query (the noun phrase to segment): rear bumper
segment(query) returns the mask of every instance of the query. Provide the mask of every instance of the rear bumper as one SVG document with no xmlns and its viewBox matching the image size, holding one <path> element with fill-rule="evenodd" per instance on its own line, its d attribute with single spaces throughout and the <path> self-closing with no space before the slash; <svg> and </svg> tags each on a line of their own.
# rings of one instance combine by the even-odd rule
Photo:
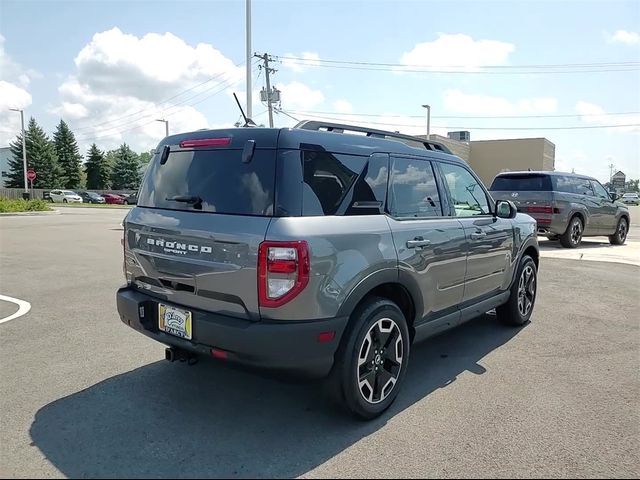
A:
<svg viewBox="0 0 640 480">
<path fill-rule="evenodd" d="M 143 334 L 163 344 L 203 355 L 211 355 L 211 348 L 227 352 L 227 361 L 255 368 L 283 371 L 310 377 L 325 377 L 331 369 L 340 339 L 348 321 L 347 317 L 301 322 L 254 322 L 214 313 L 197 310 L 187 307 L 193 314 L 193 340 L 187 340 L 173 336 L 158 330 L 158 299 L 145 294 L 129 287 L 122 287 L 116 295 L 118 313 L 122 322 Z M 335 331 L 335 337 L 332 341 L 321 343 L 317 340 L 319 333 Z"/>
</svg>

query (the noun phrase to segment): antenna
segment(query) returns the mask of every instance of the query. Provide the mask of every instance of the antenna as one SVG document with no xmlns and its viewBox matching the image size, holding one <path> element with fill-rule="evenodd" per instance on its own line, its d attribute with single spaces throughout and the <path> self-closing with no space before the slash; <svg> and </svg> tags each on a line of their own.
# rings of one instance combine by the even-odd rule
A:
<svg viewBox="0 0 640 480">
<path fill-rule="evenodd" d="M 235 93 L 233 93 L 234 98 L 238 106 L 245 121 L 245 125 L 244 123 L 243 127 L 257 126 L 254 121 L 246 116 L 244 111 Z"/>
</svg>

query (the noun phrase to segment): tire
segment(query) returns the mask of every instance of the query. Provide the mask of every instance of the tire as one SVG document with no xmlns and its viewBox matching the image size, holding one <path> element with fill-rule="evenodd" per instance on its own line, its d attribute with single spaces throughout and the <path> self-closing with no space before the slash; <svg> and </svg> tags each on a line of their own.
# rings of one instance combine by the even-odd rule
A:
<svg viewBox="0 0 640 480">
<path fill-rule="evenodd" d="M 63 203 L 68 203 L 67 199 L 63 199 Z"/>
<path fill-rule="evenodd" d="M 332 370 L 327 381 L 327 387 L 333 399 L 338 401 L 358 418 L 368 420 L 377 417 L 390 407 L 397 396 L 406 374 L 410 350 L 410 339 L 406 319 L 397 305 L 389 300 L 375 297 L 366 302 L 354 312 L 350 326 L 345 332 Z"/>
<path fill-rule="evenodd" d="M 625 217 L 621 217 L 618 222 L 616 229 L 616 231 L 613 235 L 609 236 L 609 240 L 612 245 L 623 245 L 626 239 L 629 229 L 628 221 Z"/>
<path fill-rule="evenodd" d="M 563 247 L 568 248 L 576 248 L 580 243 L 582 239 L 582 235 L 584 231 L 584 225 L 581 219 L 578 215 L 574 215 L 571 219 L 568 226 L 566 230 L 559 238 L 561 243 Z"/>
<path fill-rule="evenodd" d="M 499 321 L 505 325 L 516 326 L 521 326 L 530 321 L 537 295 L 537 271 L 536 264 L 530 256 L 524 255 L 520 261 L 516 277 L 511 288 L 509 300 L 504 304 L 496 308 L 496 314 Z"/>
</svg>

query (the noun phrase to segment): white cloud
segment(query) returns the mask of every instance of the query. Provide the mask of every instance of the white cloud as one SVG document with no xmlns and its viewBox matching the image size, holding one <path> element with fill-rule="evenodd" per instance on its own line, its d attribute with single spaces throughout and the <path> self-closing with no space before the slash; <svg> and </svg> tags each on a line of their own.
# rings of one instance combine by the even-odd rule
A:
<svg viewBox="0 0 640 480">
<path fill-rule="evenodd" d="M 444 105 L 446 109 L 458 113 L 474 114 L 490 116 L 494 115 L 499 116 L 518 115 L 552 113 L 557 111 L 558 102 L 556 98 L 550 97 L 545 97 L 525 98 L 510 102 L 507 98 L 482 95 L 467 94 L 459 90 L 449 89 L 444 93 Z"/>
<path fill-rule="evenodd" d="M 640 133 L 640 114 L 608 115 L 603 108 L 598 105 L 580 100 L 576 105 L 576 112 L 580 115 L 581 120 L 587 124 L 596 126 L 601 125 L 636 125 L 622 127 L 608 128 L 607 131 L 611 133 L 630 132 Z"/>
<path fill-rule="evenodd" d="M 59 86 L 60 103 L 52 109 L 71 124 L 83 149 L 94 140 L 103 148 L 111 148 L 124 141 L 132 145 L 133 149 L 144 150 L 154 146 L 164 133 L 164 125 L 154 120 L 161 118 L 169 120 L 170 132 L 187 131 L 211 126 L 204 115 L 193 104 L 229 90 L 244 78 L 244 71 L 211 45 L 202 43 L 193 46 L 171 33 L 148 33 L 141 37 L 124 33 L 118 27 L 104 32 L 96 33 L 88 44 L 81 49 L 75 59 L 76 70 Z"/>
<path fill-rule="evenodd" d="M 348 101 L 346 100 L 340 99 L 335 101 L 334 101 L 332 105 L 334 110 L 338 113 L 351 113 L 353 112 L 353 108 L 352 104 Z"/>
<path fill-rule="evenodd" d="M 309 66 L 315 66 L 320 65 L 318 61 L 320 58 L 318 53 L 310 52 L 304 52 L 300 55 L 297 55 L 290 53 L 285 54 L 283 57 L 292 57 L 304 59 L 302 61 L 287 59 L 289 58 L 281 58 L 281 63 L 286 67 L 297 73 L 303 72 L 307 70 Z"/>
<path fill-rule="evenodd" d="M 630 45 L 640 45 L 640 34 L 636 32 L 632 32 L 624 30 L 618 30 L 612 35 L 610 35 L 608 39 L 610 43 L 622 43 Z"/>
<path fill-rule="evenodd" d="M 414 48 L 401 56 L 400 62 L 409 68 L 416 66 L 439 70 L 445 69 L 450 70 L 473 71 L 487 65 L 501 65 L 507 63 L 508 57 L 515 49 L 515 45 L 509 43 L 493 40 L 475 40 L 470 36 L 463 34 L 448 34 L 440 33 L 436 40 L 417 44 Z"/>
<path fill-rule="evenodd" d="M 284 110 L 294 110 L 298 109 L 305 110 L 311 109 L 323 103 L 325 98 L 322 92 L 318 90 L 315 90 L 303 83 L 297 81 L 293 81 L 286 84 L 282 83 L 276 84 L 276 88 L 281 91 L 281 102 Z"/>
<path fill-rule="evenodd" d="M 17 63 L 13 61 L 11 57 L 7 55 L 4 46 L 5 41 L 4 37 L 0 34 L 0 142 L 0 146 L 5 146 L 10 143 L 20 131 L 21 126 L 19 113 L 8 110 L 12 108 L 25 109 L 32 104 L 32 97 L 27 89 L 31 79 L 38 76 L 37 72 L 31 70 L 27 70 Z M 25 125 L 28 121 L 28 113 L 25 119 Z"/>
</svg>

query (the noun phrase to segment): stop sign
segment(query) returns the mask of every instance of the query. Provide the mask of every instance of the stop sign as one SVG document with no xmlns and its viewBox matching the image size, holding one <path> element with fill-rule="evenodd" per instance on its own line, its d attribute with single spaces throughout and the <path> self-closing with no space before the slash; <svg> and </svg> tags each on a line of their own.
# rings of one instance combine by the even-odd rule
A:
<svg viewBox="0 0 640 480">
<path fill-rule="evenodd" d="M 36 178 L 36 174 L 35 170 L 31 169 L 30 168 L 27 172 L 27 179 L 30 181 L 34 181 Z"/>
</svg>

